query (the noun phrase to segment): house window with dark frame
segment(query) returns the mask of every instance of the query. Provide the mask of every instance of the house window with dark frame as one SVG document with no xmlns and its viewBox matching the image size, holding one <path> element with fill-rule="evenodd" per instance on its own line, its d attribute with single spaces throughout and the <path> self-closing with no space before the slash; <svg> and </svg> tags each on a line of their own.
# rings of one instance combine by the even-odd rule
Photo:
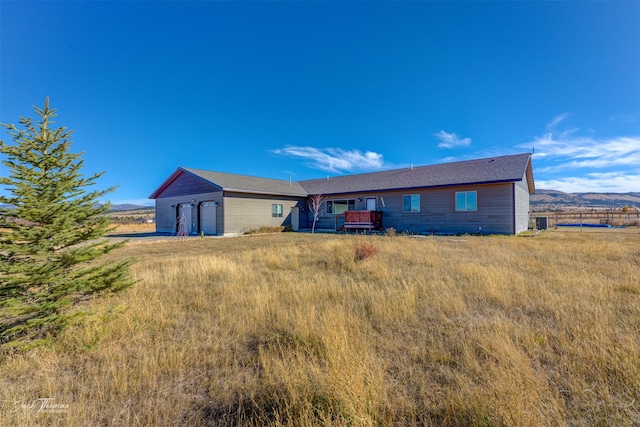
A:
<svg viewBox="0 0 640 427">
<path fill-rule="evenodd" d="M 331 214 L 341 214 L 348 210 L 350 211 L 355 210 L 355 199 L 347 199 L 343 200 L 334 200 L 326 202 L 326 213 Z"/>
<path fill-rule="evenodd" d="M 420 194 L 413 194 L 409 195 L 403 195 L 403 212 L 420 212 Z"/>
<path fill-rule="evenodd" d="M 468 191 L 464 192 L 455 192 L 455 211 L 477 211 L 477 191 Z"/>
<path fill-rule="evenodd" d="M 283 204 L 272 204 L 272 217 L 283 217 Z"/>
</svg>

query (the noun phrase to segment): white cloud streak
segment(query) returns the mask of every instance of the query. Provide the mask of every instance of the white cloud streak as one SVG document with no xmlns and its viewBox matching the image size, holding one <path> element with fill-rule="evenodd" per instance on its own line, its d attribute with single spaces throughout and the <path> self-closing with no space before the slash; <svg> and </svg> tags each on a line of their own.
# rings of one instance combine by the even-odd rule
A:
<svg viewBox="0 0 640 427">
<path fill-rule="evenodd" d="M 549 130 L 555 129 L 556 126 L 563 121 L 570 117 L 572 115 L 569 113 L 564 113 L 557 116 L 550 122 L 546 125 L 546 129 Z"/>
<path fill-rule="evenodd" d="M 310 167 L 328 172 L 336 173 L 357 171 L 378 170 L 384 167 L 383 155 L 371 151 L 367 151 L 363 153 L 359 150 L 345 150 L 337 148 L 328 148 L 322 149 L 306 146 L 287 146 L 281 149 L 272 150 L 273 153 L 278 155 L 301 158 L 307 160 Z"/>
<path fill-rule="evenodd" d="M 468 146 L 472 143 L 470 138 L 462 138 L 458 137 L 455 133 L 449 133 L 443 130 L 442 130 L 434 135 L 441 141 L 438 145 L 439 148 L 454 148 L 464 146 Z"/>
<path fill-rule="evenodd" d="M 524 148 L 531 145 L 535 147 L 534 159 L 555 161 L 560 164 L 540 170 L 546 172 L 571 170 L 576 169 L 598 169 L 623 166 L 632 167 L 640 165 L 640 137 L 621 137 L 605 139 L 599 139 L 584 137 L 561 139 L 554 138 L 552 134 L 548 134 L 531 142 L 520 145 Z"/>
<path fill-rule="evenodd" d="M 610 192 L 617 193 L 640 192 L 640 169 L 634 173 L 607 173 L 599 174 L 595 173 L 580 177 L 574 176 L 548 180 L 536 180 L 536 188 L 547 189 L 551 189 L 568 193 L 583 192 Z"/>
<path fill-rule="evenodd" d="M 536 176 L 536 187 L 567 192 L 640 192 L 640 136 L 628 136 L 599 138 L 595 136 L 578 136 L 579 128 L 566 131 L 556 131 L 555 127 L 569 117 L 569 112 L 555 117 L 546 127 L 550 132 L 518 147 L 523 148 L 535 147 L 534 160 L 534 172 Z"/>
</svg>

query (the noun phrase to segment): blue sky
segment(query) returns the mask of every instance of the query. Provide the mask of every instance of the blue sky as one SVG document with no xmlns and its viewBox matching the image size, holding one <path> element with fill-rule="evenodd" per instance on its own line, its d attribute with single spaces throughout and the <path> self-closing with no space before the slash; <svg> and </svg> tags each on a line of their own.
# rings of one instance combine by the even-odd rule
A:
<svg viewBox="0 0 640 427">
<path fill-rule="evenodd" d="M 58 110 L 57 124 L 75 130 L 72 150 L 85 152 L 85 174 L 106 170 L 100 186 L 120 185 L 109 197 L 113 203 L 152 203 L 145 199 L 179 166 L 294 180 L 526 152 L 535 147 L 533 162 L 536 187 L 571 192 L 640 192 L 640 1 L 447 2 L 352 2 L 114 1 L 0 1 L 0 123 L 17 123 L 20 116 L 33 116 L 33 105 L 43 106 L 46 95 Z M 10 140 L 3 128 L 0 139 Z"/>
</svg>

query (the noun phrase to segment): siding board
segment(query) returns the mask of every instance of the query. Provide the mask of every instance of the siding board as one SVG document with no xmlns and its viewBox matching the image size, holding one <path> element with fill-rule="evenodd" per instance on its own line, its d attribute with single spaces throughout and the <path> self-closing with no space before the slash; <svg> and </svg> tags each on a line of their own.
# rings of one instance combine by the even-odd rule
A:
<svg viewBox="0 0 640 427">
<path fill-rule="evenodd" d="M 304 206 L 305 202 L 304 198 L 280 196 L 273 196 L 225 192 L 224 197 L 224 234 L 235 234 L 240 233 L 249 229 L 256 228 L 263 226 L 286 226 L 291 224 L 291 208 Z M 272 204 L 283 204 L 283 217 L 272 217 Z"/>
<path fill-rule="evenodd" d="M 515 233 L 519 233 L 528 230 L 530 214 L 530 205 L 529 188 L 527 180 L 527 175 L 525 174 L 522 181 L 516 182 L 514 186 L 514 197 L 516 205 L 515 212 Z"/>
</svg>

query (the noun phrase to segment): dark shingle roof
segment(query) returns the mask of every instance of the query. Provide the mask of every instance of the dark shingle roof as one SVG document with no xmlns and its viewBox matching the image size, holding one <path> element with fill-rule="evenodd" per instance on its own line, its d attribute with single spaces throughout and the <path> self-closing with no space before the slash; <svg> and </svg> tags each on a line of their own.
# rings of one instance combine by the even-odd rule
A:
<svg viewBox="0 0 640 427">
<path fill-rule="evenodd" d="M 523 177 L 527 172 L 530 193 L 534 193 L 533 176 L 530 170 L 530 153 L 432 165 L 398 169 L 378 172 L 332 177 L 328 179 L 319 179 L 299 181 L 303 188 L 310 194 L 332 194 L 428 187 L 521 181 Z"/>
<path fill-rule="evenodd" d="M 217 172 L 188 168 L 180 168 L 211 183 L 221 187 L 226 191 L 234 191 L 247 193 L 266 194 L 297 196 L 306 196 L 307 194 L 300 184 L 296 182 L 291 182 L 284 180 L 280 180 Z"/>
<path fill-rule="evenodd" d="M 178 168 L 149 198 L 155 198 L 160 194 L 182 173 L 188 173 L 227 191 L 260 194 L 304 197 L 308 195 L 319 194 L 325 195 L 390 190 L 449 186 L 457 185 L 521 181 L 526 174 L 530 193 L 534 194 L 535 190 L 529 152 L 524 154 L 512 155 L 465 161 L 383 171 L 293 182 L 188 168 Z"/>
</svg>

